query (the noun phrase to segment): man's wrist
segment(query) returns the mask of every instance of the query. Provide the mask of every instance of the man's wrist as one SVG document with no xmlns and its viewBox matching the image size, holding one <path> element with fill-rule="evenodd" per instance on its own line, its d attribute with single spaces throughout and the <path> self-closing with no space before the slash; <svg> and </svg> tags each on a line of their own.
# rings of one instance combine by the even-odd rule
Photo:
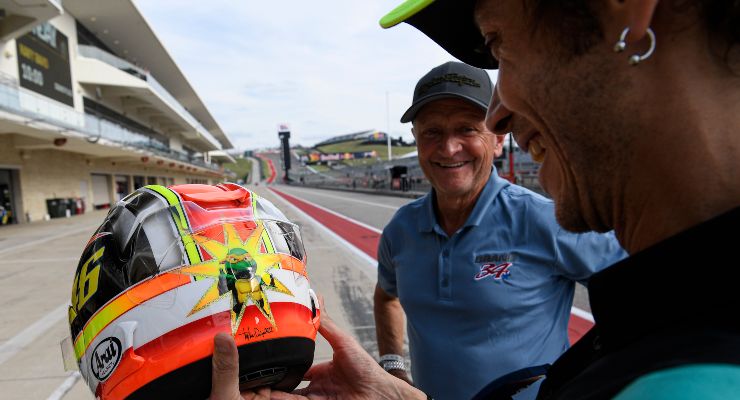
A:
<svg viewBox="0 0 740 400">
<path fill-rule="evenodd" d="M 405 360 L 403 356 L 396 354 L 385 354 L 380 356 L 379 361 L 380 366 L 386 371 L 397 370 L 406 370 L 405 365 Z"/>
</svg>

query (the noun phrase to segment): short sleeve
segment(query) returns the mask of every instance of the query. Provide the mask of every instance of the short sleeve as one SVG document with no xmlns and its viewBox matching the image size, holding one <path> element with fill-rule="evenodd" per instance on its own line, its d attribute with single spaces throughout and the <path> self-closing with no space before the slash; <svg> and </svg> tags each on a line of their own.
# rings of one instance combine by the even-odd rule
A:
<svg viewBox="0 0 740 400">
<path fill-rule="evenodd" d="M 557 233 L 556 244 L 556 266 L 561 276 L 584 283 L 594 274 L 612 265 L 625 258 L 627 254 L 618 242 L 613 232 L 601 233 L 592 232 L 576 234 L 560 228 Z"/>
<path fill-rule="evenodd" d="M 393 264 L 391 251 L 385 231 L 381 236 L 379 243 L 377 254 L 378 264 L 378 285 L 388 294 L 397 298 L 396 276 L 395 265 Z"/>
</svg>

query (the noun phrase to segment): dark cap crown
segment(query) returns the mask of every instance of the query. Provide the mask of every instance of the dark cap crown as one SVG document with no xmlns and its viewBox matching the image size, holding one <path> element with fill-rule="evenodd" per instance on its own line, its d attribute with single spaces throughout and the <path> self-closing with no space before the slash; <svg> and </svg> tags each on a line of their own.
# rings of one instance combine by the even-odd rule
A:
<svg viewBox="0 0 740 400">
<path fill-rule="evenodd" d="M 407 122 L 412 121 L 423 106 L 432 101 L 444 98 L 457 97 L 471 102 L 486 110 L 492 95 L 493 85 L 487 71 L 458 62 L 451 61 L 434 68 L 420 79 L 415 87 L 412 105 L 401 118 L 401 122 Z"/>
</svg>

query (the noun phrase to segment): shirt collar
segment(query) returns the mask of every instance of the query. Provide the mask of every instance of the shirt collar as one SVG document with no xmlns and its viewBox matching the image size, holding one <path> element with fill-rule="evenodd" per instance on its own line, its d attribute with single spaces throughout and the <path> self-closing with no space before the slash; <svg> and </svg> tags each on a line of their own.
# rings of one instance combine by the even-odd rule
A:
<svg viewBox="0 0 740 400">
<path fill-rule="evenodd" d="M 486 214 L 494 199 L 502 189 L 510 184 L 508 181 L 498 176 L 495 166 L 492 168 L 490 176 L 487 182 L 477 200 L 473 210 L 465 223 L 462 227 L 475 226 L 479 225 Z M 424 196 L 423 201 L 422 212 L 419 214 L 418 227 L 419 232 L 432 232 L 438 224 L 434 209 L 434 189 Z"/>
</svg>

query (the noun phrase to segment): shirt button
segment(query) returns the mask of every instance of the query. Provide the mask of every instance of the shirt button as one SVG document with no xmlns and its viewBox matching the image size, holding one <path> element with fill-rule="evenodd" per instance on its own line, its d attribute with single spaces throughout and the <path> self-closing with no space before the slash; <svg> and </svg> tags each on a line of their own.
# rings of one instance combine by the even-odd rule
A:
<svg viewBox="0 0 740 400">
<path fill-rule="evenodd" d="M 441 282 L 442 286 L 448 286 L 448 280 L 447 278 L 443 278 Z"/>
<path fill-rule="evenodd" d="M 445 258 L 449 256 L 449 252 L 448 250 L 444 250 L 442 254 L 443 254 L 443 258 L 444 256 Z"/>
</svg>

